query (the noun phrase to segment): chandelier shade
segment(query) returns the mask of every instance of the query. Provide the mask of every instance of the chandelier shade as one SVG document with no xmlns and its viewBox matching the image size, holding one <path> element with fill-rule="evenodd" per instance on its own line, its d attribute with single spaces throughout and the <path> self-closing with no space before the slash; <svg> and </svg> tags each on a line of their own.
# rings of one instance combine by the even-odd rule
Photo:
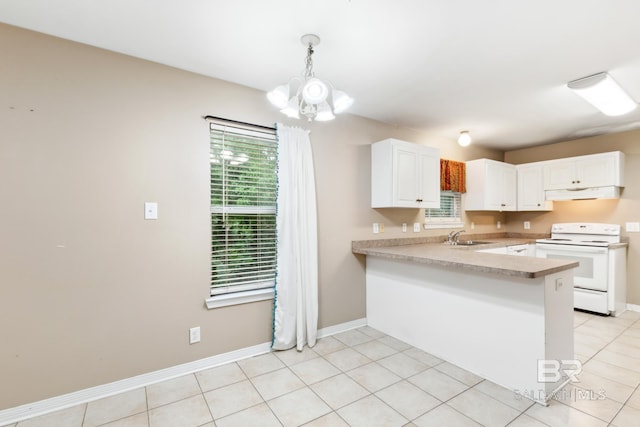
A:
<svg viewBox="0 0 640 427">
<path fill-rule="evenodd" d="M 267 96 L 270 102 L 275 106 L 279 108 L 284 108 L 288 105 L 289 99 L 289 85 L 280 85 L 268 93 Z"/>
<path fill-rule="evenodd" d="M 299 119 L 301 115 L 307 117 L 308 120 L 325 121 L 333 120 L 336 114 L 344 112 L 353 104 L 354 100 L 343 91 L 335 89 L 328 81 L 318 78 L 314 75 L 312 57 L 314 52 L 313 48 L 320 43 L 320 38 L 312 33 L 302 36 L 301 41 L 307 48 L 306 65 L 304 73 L 301 77 L 294 77 L 286 84 L 278 86 L 266 94 L 268 100 L 286 116 L 292 118 Z"/>
</svg>

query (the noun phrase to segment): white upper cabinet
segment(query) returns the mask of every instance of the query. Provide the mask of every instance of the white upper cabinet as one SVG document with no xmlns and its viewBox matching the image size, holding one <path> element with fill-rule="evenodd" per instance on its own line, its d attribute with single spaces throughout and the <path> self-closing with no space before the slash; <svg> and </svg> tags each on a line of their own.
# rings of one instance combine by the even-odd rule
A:
<svg viewBox="0 0 640 427">
<path fill-rule="evenodd" d="M 553 202 L 545 200 L 544 182 L 543 173 L 543 162 L 532 163 L 516 165 L 517 173 L 517 211 L 549 211 L 553 209 Z"/>
<path fill-rule="evenodd" d="M 489 159 L 479 159 L 466 162 L 466 189 L 465 210 L 510 211 L 515 211 L 517 207 L 516 198 L 517 185 L 516 172 L 516 167 L 513 165 Z"/>
<path fill-rule="evenodd" d="M 589 188 L 612 186 L 620 187 L 624 186 L 623 177 L 624 155 L 621 151 L 612 152 L 561 159 L 544 162 L 544 167 L 543 171 L 544 179 L 544 190 L 557 190 Z"/>
<path fill-rule="evenodd" d="M 395 139 L 388 139 L 371 144 L 371 208 L 395 207 L 422 208 L 440 208 L 440 154 L 438 149 Z"/>
</svg>

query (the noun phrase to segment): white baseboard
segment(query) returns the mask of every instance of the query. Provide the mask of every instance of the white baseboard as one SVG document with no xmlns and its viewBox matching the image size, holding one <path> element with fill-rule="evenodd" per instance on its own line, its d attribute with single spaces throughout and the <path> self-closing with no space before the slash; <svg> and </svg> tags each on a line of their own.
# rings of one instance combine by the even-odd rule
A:
<svg viewBox="0 0 640 427">
<path fill-rule="evenodd" d="M 324 328 L 318 330 L 317 338 L 321 338 L 339 333 L 344 332 L 348 330 L 359 328 L 367 325 L 367 318 L 363 318 L 352 321 Z"/>
<path fill-rule="evenodd" d="M 640 305 L 632 304 L 627 304 L 627 310 L 638 312 L 640 312 Z"/>
<path fill-rule="evenodd" d="M 271 352 L 271 343 L 264 343 L 253 346 L 175 366 L 125 379 L 93 387 L 0 411 L 0 426 L 8 425 L 29 418 L 42 415 L 135 389 L 228 363 Z M 318 330 L 318 339 L 367 325 L 366 318 L 356 320 Z"/>
</svg>

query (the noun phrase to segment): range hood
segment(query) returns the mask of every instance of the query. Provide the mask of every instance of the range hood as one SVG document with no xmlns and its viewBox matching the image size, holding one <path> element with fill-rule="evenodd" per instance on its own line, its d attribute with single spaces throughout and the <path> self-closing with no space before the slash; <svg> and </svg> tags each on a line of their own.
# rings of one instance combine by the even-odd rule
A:
<svg viewBox="0 0 640 427">
<path fill-rule="evenodd" d="M 606 186 L 604 187 L 583 188 L 577 189 L 571 189 L 549 190 L 545 190 L 545 199 L 551 201 L 577 200 L 594 199 L 603 199 L 620 198 L 620 187 L 614 186 Z"/>
</svg>

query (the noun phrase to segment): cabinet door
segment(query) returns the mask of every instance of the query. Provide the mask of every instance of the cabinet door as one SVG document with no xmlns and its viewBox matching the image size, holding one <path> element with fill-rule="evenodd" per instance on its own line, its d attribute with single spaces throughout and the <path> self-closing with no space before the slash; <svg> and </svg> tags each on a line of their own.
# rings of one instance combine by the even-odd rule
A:
<svg viewBox="0 0 640 427">
<path fill-rule="evenodd" d="M 552 202 L 545 200 L 543 177 L 542 173 L 543 169 L 542 165 L 532 165 L 528 166 L 517 166 L 517 211 L 545 211 L 552 210 Z"/>
<path fill-rule="evenodd" d="M 508 211 L 515 211 L 517 206 L 517 175 L 516 168 L 512 165 L 505 164 L 502 168 L 502 195 L 501 210 Z"/>
<path fill-rule="evenodd" d="M 519 245 L 515 245 L 507 246 L 507 254 L 511 255 L 520 256 L 528 256 L 528 246 L 530 246 L 526 244 L 523 244 Z"/>
<path fill-rule="evenodd" d="M 487 193 L 486 198 L 487 208 L 491 210 L 504 211 L 514 211 L 516 208 L 516 170 L 513 165 L 505 164 L 501 164 L 498 162 L 487 163 L 486 176 L 487 183 L 486 188 Z"/>
<path fill-rule="evenodd" d="M 575 165 L 576 177 L 576 186 L 579 188 L 597 187 L 611 185 L 615 182 L 615 157 L 606 155 L 600 155 L 598 156 L 590 156 L 580 159 L 576 159 Z"/>
<path fill-rule="evenodd" d="M 544 180 L 544 190 L 552 190 L 572 188 L 576 187 L 575 168 L 575 161 L 555 161 L 546 165 L 543 170 Z"/>
<path fill-rule="evenodd" d="M 624 186 L 623 178 L 624 174 L 624 154 L 620 152 L 609 152 L 600 154 L 582 156 L 549 162 L 543 169 L 545 190 L 571 189 L 597 187 L 614 185 L 617 186 Z"/>
<path fill-rule="evenodd" d="M 419 191 L 420 181 L 421 177 L 419 173 L 419 159 L 418 154 L 415 149 L 406 149 L 396 145 L 393 152 L 394 160 L 394 177 L 393 181 L 394 189 L 394 206 L 418 207 Z"/>
<path fill-rule="evenodd" d="M 440 163 L 439 152 L 436 152 L 432 149 L 420 148 L 418 156 L 421 175 L 419 193 L 419 199 L 422 200 L 419 204 L 421 208 L 440 208 Z"/>
<path fill-rule="evenodd" d="M 486 253 L 503 254 L 507 254 L 507 248 L 505 247 L 498 247 L 500 248 L 496 248 L 477 250 L 476 252 Z"/>
<path fill-rule="evenodd" d="M 486 191 L 485 198 L 485 208 L 492 210 L 499 210 L 502 202 L 502 197 L 503 187 L 501 171 L 498 167 L 490 163 L 487 163 L 485 173 L 485 187 Z"/>
</svg>

